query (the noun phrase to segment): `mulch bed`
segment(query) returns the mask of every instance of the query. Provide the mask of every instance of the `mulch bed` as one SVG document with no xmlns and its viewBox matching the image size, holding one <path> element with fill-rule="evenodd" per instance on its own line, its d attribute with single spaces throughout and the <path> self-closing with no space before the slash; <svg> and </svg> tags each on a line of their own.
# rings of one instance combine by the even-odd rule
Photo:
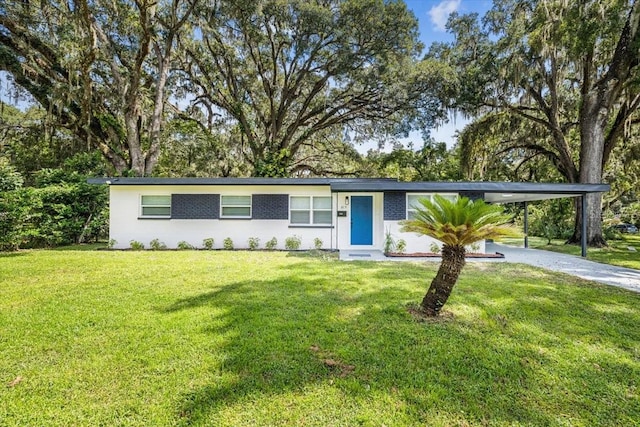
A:
<svg viewBox="0 0 640 427">
<path fill-rule="evenodd" d="M 442 254 L 438 254 L 429 252 L 417 252 L 413 253 L 386 253 L 385 256 L 390 257 L 412 257 L 435 258 L 440 258 Z M 466 253 L 464 258 L 504 258 L 504 254 L 498 252 L 494 254 L 488 253 Z"/>
</svg>

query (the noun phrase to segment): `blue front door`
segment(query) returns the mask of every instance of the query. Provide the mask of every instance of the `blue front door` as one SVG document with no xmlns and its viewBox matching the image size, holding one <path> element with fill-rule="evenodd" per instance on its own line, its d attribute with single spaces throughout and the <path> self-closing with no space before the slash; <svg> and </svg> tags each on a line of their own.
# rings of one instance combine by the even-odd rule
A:
<svg viewBox="0 0 640 427">
<path fill-rule="evenodd" d="M 372 235 L 373 237 L 373 215 L 372 196 L 351 196 L 351 245 L 373 245 Z"/>
</svg>

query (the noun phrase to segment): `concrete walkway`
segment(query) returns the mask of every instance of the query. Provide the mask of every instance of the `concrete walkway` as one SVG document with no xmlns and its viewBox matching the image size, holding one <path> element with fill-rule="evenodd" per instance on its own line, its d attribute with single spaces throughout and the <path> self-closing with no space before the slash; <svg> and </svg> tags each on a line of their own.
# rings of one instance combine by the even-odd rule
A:
<svg viewBox="0 0 640 427">
<path fill-rule="evenodd" d="M 504 254 L 506 262 L 515 263 L 522 263 L 572 275 L 588 280 L 623 288 L 640 293 L 640 271 L 632 269 L 605 264 L 587 260 L 581 257 L 541 250 L 523 248 L 494 243 L 486 243 L 486 251 L 490 253 L 497 252 Z"/>
<path fill-rule="evenodd" d="M 498 252 L 504 254 L 505 258 L 469 258 L 466 262 L 500 262 L 521 263 L 556 271 L 579 277 L 588 280 L 623 288 L 640 293 L 640 271 L 632 269 L 594 262 L 576 256 L 535 249 L 527 249 L 495 243 L 486 243 L 486 253 L 494 253 Z M 344 261 L 420 261 L 439 262 L 441 258 L 386 257 L 381 251 L 371 250 L 340 250 L 340 259 Z"/>
</svg>

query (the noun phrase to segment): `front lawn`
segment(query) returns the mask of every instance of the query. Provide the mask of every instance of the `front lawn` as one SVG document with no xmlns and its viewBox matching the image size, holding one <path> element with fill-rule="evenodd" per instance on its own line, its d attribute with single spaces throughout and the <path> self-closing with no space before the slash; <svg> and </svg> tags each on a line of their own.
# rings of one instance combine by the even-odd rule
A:
<svg viewBox="0 0 640 427">
<path fill-rule="evenodd" d="M 301 254 L 257 252 L 215 252 L 27 251 L 0 256 L 0 426 L 170 426 L 363 426 L 540 425 L 610 426 L 635 425 L 640 417 L 640 295 L 521 265 L 469 263 L 440 321 L 420 323 L 407 312 L 407 304 L 420 301 L 437 264 L 344 262 Z"/>
<path fill-rule="evenodd" d="M 640 235 L 635 235 L 625 234 L 619 239 L 611 239 L 607 241 L 609 247 L 599 248 L 587 248 L 587 259 L 598 262 L 636 269 L 640 269 Z M 568 245 L 564 244 L 564 240 L 554 239 L 549 245 L 546 238 L 532 236 L 529 239 L 529 248 L 546 250 L 579 256 L 581 255 L 581 249 L 580 245 Z M 516 239 L 502 239 L 501 242 L 511 245 L 523 247 L 523 238 Z"/>
</svg>

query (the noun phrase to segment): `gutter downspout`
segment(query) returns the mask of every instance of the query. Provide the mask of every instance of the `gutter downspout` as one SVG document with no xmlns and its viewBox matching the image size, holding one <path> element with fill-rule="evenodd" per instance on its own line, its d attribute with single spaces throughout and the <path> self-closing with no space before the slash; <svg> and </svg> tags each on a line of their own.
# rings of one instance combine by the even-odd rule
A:
<svg viewBox="0 0 640 427">
<path fill-rule="evenodd" d="M 527 249 L 529 248 L 528 233 L 528 228 L 529 224 L 528 223 L 528 201 L 524 201 L 524 248 Z"/>
<path fill-rule="evenodd" d="M 581 256 L 586 258 L 587 254 L 587 194 L 583 193 L 581 197 L 582 199 L 582 223 L 581 244 Z"/>
</svg>

